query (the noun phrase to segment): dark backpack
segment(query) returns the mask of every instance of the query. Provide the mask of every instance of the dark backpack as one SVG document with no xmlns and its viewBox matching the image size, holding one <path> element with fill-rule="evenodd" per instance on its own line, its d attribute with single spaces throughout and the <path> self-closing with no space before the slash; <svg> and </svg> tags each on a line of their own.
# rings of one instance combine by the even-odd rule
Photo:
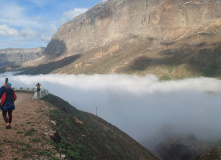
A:
<svg viewBox="0 0 221 160">
<path fill-rule="evenodd" d="M 4 111 L 13 110 L 15 109 L 14 102 L 14 93 L 13 89 L 9 88 L 8 88 L 5 93 L 6 95 L 6 99 L 4 105 L 0 108 Z"/>
</svg>

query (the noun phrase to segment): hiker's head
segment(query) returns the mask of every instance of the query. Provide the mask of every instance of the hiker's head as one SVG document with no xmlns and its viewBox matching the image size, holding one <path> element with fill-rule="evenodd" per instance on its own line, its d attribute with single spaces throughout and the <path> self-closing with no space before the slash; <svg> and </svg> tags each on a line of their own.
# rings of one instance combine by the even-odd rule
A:
<svg viewBox="0 0 221 160">
<path fill-rule="evenodd" d="M 11 87 L 12 84 L 10 83 L 8 83 L 8 87 Z"/>
</svg>

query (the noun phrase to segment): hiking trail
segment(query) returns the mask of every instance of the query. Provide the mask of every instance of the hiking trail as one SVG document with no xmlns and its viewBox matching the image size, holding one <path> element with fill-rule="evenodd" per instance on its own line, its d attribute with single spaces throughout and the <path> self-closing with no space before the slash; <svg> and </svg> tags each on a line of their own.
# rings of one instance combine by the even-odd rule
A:
<svg viewBox="0 0 221 160">
<path fill-rule="evenodd" d="M 27 158 L 31 156 L 33 160 L 34 159 L 47 159 L 47 154 L 51 154 L 55 150 L 52 145 L 48 144 L 50 140 L 50 136 L 54 134 L 50 127 L 53 122 L 51 122 L 48 115 L 49 111 L 49 105 L 47 105 L 45 101 L 38 99 L 32 99 L 33 95 L 34 94 L 17 92 L 16 91 L 17 99 L 15 102 L 15 109 L 13 112 L 12 129 L 7 129 L 1 113 L 0 124 L 0 148 L 3 152 L 0 155 L 0 160 L 10 160 L 10 159 L 14 160 Z"/>
</svg>

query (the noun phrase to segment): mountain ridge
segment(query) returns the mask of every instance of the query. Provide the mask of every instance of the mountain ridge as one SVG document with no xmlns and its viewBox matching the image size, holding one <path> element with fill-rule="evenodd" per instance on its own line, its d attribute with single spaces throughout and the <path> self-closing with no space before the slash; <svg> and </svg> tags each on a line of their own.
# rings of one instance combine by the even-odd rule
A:
<svg viewBox="0 0 221 160">
<path fill-rule="evenodd" d="M 158 1 L 150 0 L 122 0 L 120 1 L 112 0 L 101 2 L 89 10 L 85 13 L 80 15 L 61 26 L 50 42 L 45 50 L 42 61 L 35 63 L 30 63 L 22 66 L 26 74 L 53 73 L 84 74 L 100 74 L 121 73 L 143 75 L 150 74 L 154 74 L 162 79 L 206 76 L 219 77 L 221 74 L 221 64 L 220 55 L 215 53 L 220 52 L 221 36 L 221 13 L 220 9 L 221 3 L 217 1 L 204 0 L 192 1 L 181 0 L 177 1 L 171 0 Z M 50 71 L 43 71 L 38 69 L 45 65 L 59 62 L 77 55 L 79 57 L 66 65 L 64 63 L 59 69 L 56 65 L 52 65 Z M 209 59 L 202 62 L 201 53 L 206 52 L 203 59 L 207 57 Z M 205 64 L 202 68 L 203 62 Z"/>
<path fill-rule="evenodd" d="M 43 47 L 39 47 L 37 48 L 26 49 L 16 48 L 12 48 L 0 49 L 0 67 L 7 67 L 13 65 L 19 65 L 28 61 L 37 59 L 43 56 L 43 55 L 45 48 Z"/>
</svg>

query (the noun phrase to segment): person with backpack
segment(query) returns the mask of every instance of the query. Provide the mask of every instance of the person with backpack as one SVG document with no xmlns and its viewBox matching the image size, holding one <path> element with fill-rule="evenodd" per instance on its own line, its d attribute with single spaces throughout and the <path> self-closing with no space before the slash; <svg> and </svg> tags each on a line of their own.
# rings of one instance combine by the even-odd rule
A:
<svg viewBox="0 0 221 160">
<path fill-rule="evenodd" d="M 5 92 L 2 96 L 1 102 L 1 106 L 3 118 L 6 124 L 6 129 L 11 129 L 12 116 L 12 112 L 15 108 L 14 102 L 17 98 L 17 97 L 14 91 L 11 87 L 11 83 L 8 83 L 8 87 L 7 87 Z M 7 114 L 8 112 L 8 116 L 7 118 Z"/>
</svg>

